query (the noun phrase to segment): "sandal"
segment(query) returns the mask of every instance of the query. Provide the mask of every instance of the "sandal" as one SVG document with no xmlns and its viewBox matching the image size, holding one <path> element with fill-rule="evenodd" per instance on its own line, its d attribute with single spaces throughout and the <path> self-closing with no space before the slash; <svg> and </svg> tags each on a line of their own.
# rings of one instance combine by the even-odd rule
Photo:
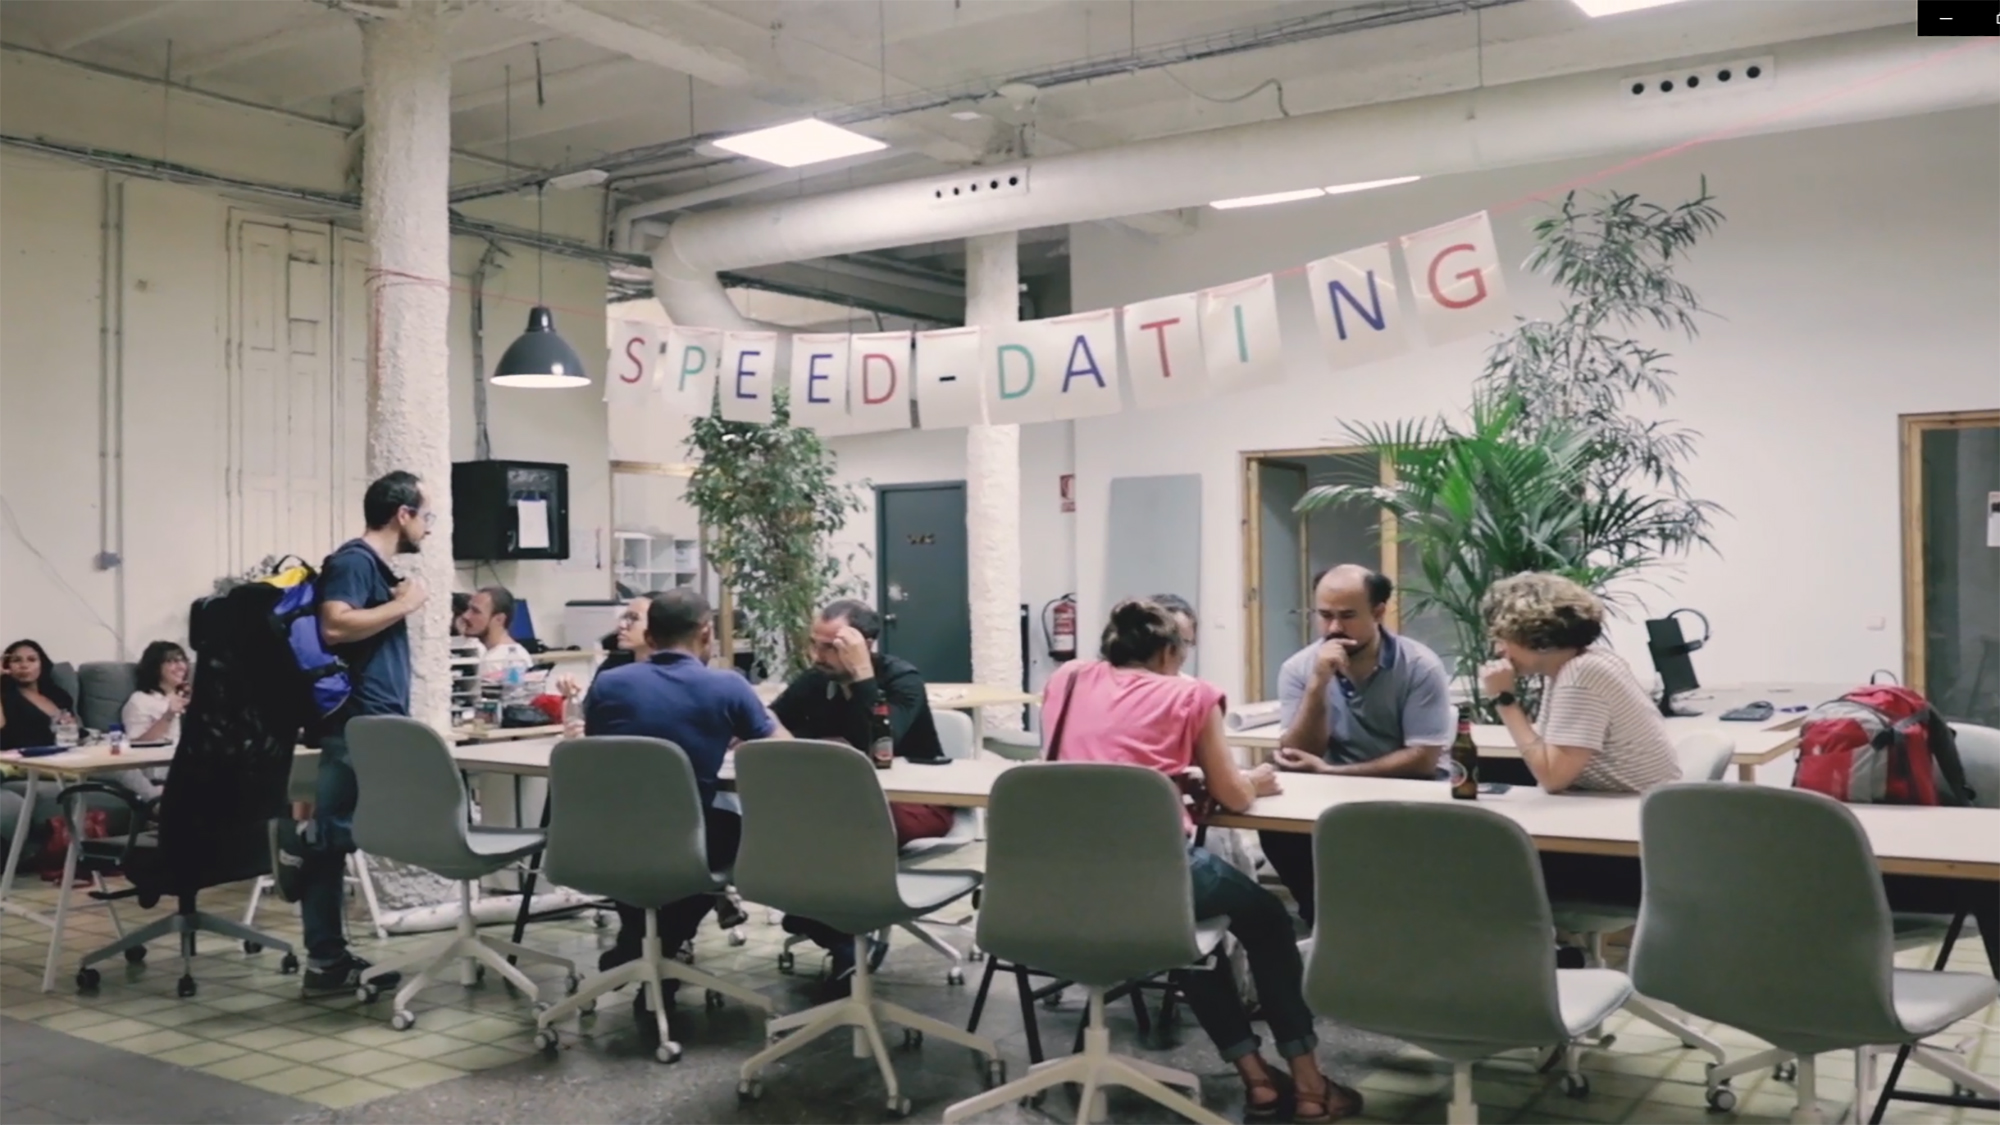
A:
<svg viewBox="0 0 2000 1125">
<path fill-rule="evenodd" d="M 1274 1121 L 1282 1114 L 1291 1092 L 1291 1084 L 1287 1077 L 1276 1071 L 1270 1071 L 1263 1080 L 1246 1080 L 1245 1116 L 1246 1122 L 1261 1122 Z M 1275 1094 L 1270 1100 L 1262 1102 L 1252 1101 L 1249 1094 L 1259 1090 L 1271 1090 Z"/>
<path fill-rule="evenodd" d="M 1359 1091 L 1327 1078 L 1324 1091 L 1308 1092 L 1302 1088 L 1295 1091 L 1293 1121 L 1298 1125 L 1327 1125 L 1362 1112 L 1365 1103 Z M 1306 1107 L 1312 1107 L 1318 1111 L 1310 1114 Z"/>
</svg>

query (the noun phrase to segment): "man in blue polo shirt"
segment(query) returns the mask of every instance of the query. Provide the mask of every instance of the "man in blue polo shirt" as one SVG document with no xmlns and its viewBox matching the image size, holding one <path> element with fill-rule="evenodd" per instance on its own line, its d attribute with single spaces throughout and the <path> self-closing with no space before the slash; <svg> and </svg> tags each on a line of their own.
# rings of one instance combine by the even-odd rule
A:
<svg viewBox="0 0 2000 1125">
<path fill-rule="evenodd" d="M 651 596 L 645 632 L 649 658 L 598 673 L 584 700 L 585 735 L 642 736 L 671 741 L 687 752 L 703 801 L 709 862 L 718 870 L 732 866 L 741 838 L 741 808 L 734 793 L 720 791 L 717 778 L 727 752 L 736 743 L 783 734 L 748 682 L 738 672 L 707 668 L 705 661 L 713 642 L 712 612 L 705 599 L 694 589 L 676 589 Z M 661 907 L 657 913 L 662 949 L 676 950 L 689 940 L 716 901 L 713 895 L 700 895 Z M 641 909 L 618 904 L 621 927 L 615 946 L 600 956 L 600 970 L 608 970 L 638 958 L 646 929 Z M 642 1034 L 655 1029 L 641 989 L 635 1000 L 635 1017 Z M 678 982 L 664 983 L 670 1001 Z"/>
<path fill-rule="evenodd" d="M 1450 677 L 1440 657 L 1418 641 L 1396 635 L 1381 624 L 1394 588 L 1391 579 L 1362 567 L 1349 565 L 1324 570 L 1314 581 L 1315 616 L 1323 639 L 1286 659 L 1279 674 L 1280 725 L 1285 728 L 1274 762 L 1284 770 L 1374 777 L 1435 778 L 1440 753 L 1454 739 L 1456 715 L 1450 699 Z M 1265 831 L 1259 834 L 1265 855 L 1293 895 L 1302 918 L 1310 925 L 1314 916 L 1314 884 L 1311 836 Z"/>
</svg>

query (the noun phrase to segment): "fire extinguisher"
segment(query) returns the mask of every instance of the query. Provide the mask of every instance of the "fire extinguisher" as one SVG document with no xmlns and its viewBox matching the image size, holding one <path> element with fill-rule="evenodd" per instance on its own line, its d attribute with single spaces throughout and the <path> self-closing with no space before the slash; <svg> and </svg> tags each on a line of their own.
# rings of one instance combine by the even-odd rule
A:
<svg viewBox="0 0 2000 1125">
<path fill-rule="evenodd" d="M 1043 610 L 1043 624 L 1048 653 L 1051 659 L 1059 663 L 1074 659 L 1077 654 L 1077 608 L 1074 594 L 1067 594 L 1048 603 Z"/>
</svg>

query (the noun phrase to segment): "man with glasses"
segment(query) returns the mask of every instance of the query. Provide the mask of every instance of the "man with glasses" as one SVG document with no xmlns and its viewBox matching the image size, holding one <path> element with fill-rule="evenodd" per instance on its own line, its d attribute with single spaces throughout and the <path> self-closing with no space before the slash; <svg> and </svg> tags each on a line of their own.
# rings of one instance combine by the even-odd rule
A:
<svg viewBox="0 0 2000 1125">
<path fill-rule="evenodd" d="M 411 665 L 407 618 L 423 605 L 428 593 L 421 577 L 399 578 L 389 565 L 392 558 L 416 553 L 435 520 L 416 475 L 396 470 L 371 483 L 364 496 L 365 533 L 335 549 L 320 571 L 320 627 L 323 639 L 348 667 L 352 692 L 344 705 L 323 721 L 314 819 L 300 824 L 284 818 L 272 822 L 273 869 L 278 890 L 286 900 L 300 902 L 308 965 L 302 982 L 306 995 L 354 990 L 370 963 L 348 950 L 342 924 L 346 854 L 354 850 L 351 829 L 359 792 L 344 733 L 347 720 L 359 715 L 410 715 Z M 373 983 L 393 989 L 398 974 L 384 974 Z"/>
</svg>

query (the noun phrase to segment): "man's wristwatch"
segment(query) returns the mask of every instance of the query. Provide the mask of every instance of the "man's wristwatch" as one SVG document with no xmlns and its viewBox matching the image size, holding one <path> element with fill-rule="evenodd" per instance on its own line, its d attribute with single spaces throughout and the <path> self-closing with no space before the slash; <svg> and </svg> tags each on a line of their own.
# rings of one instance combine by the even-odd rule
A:
<svg viewBox="0 0 2000 1125">
<path fill-rule="evenodd" d="M 1511 706 L 1517 704 L 1517 698 L 1513 692 L 1509 691 L 1504 691 L 1493 697 L 1493 702 L 1496 707 Z"/>
</svg>

